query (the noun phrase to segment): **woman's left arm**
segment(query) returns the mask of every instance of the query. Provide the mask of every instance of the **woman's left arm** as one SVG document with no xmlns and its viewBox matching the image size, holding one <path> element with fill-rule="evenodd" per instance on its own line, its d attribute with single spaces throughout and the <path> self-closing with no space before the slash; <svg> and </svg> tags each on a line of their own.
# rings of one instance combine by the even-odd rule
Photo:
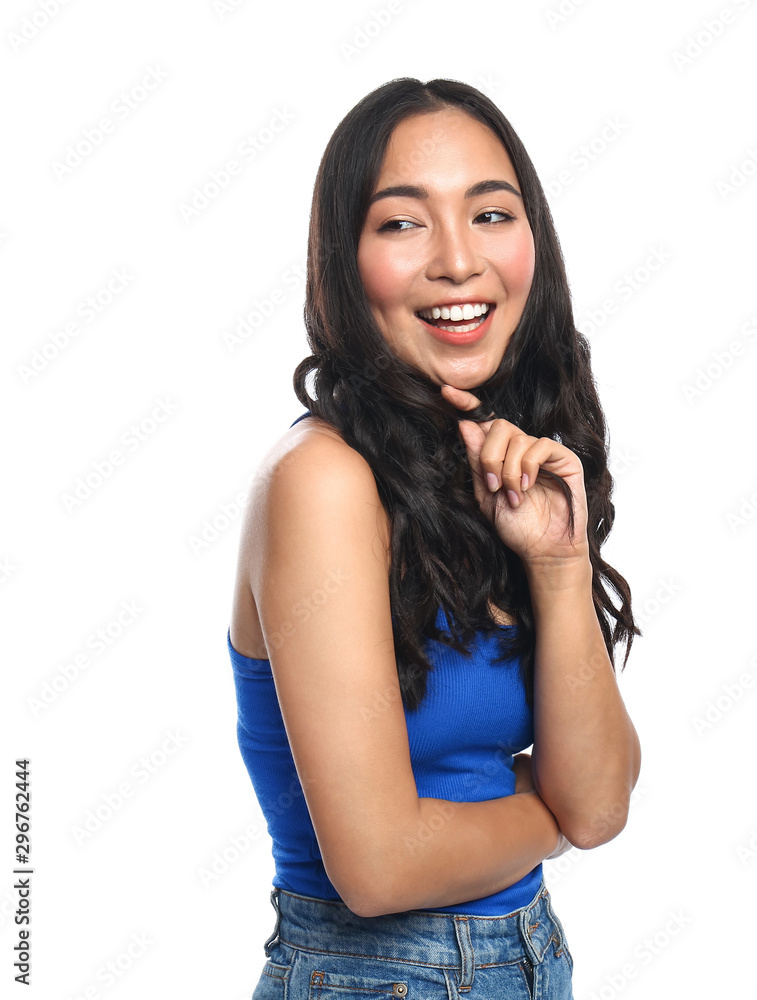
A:
<svg viewBox="0 0 757 1000">
<path fill-rule="evenodd" d="M 638 736 L 623 703 L 592 600 L 592 567 L 588 557 L 570 561 L 540 560 L 525 563 L 536 628 L 534 679 L 534 746 L 532 758 L 534 785 L 567 839 L 578 848 L 589 849 L 614 839 L 626 824 L 631 793 L 638 779 L 641 755 Z"/>
<path fill-rule="evenodd" d="M 533 780 L 538 793 L 555 818 L 562 833 L 573 845 L 587 850 L 613 839 L 625 827 L 631 795 L 640 771 L 639 739 L 621 698 L 592 598 L 592 568 L 587 537 L 587 503 L 582 464 L 576 454 L 554 439 L 532 437 L 502 418 L 477 422 L 463 419 L 459 425 L 471 467 L 475 496 L 503 542 L 520 557 L 527 577 L 535 624 Z M 468 391 L 444 385 L 442 392 L 458 409 L 469 410 L 479 405 L 478 397 Z M 554 480 L 538 475 L 542 469 L 561 479 L 570 490 L 575 511 L 574 533 L 570 533 L 567 501 Z"/>
</svg>

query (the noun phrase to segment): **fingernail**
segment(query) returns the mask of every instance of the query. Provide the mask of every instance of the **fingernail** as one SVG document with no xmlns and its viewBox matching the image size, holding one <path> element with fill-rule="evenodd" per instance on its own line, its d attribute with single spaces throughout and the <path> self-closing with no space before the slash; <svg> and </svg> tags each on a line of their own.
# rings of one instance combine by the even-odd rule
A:
<svg viewBox="0 0 757 1000">
<path fill-rule="evenodd" d="M 523 472 L 522 478 L 521 487 L 524 491 L 528 488 L 529 484 L 529 479 L 527 474 Z"/>
<path fill-rule="evenodd" d="M 498 480 L 495 474 L 491 473 L 487 473 L 486 478 L 487 484 L 490 490 L 490 491 L 494 492 L 498 490 L 499 486 Z"/>
<path fill-rule="evenodd" d="M 508 490 L 507 495 L 511 505 L 516 508 L 519 504 L 519 500 L 518 496 L 516 492 L 512 490 Z"/>
</svg>

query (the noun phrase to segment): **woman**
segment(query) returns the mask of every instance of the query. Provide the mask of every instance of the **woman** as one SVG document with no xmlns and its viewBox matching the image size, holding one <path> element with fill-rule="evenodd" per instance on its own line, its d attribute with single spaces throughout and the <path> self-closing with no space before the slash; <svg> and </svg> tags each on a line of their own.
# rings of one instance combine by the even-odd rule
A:
<svg viewBox="0 0 757 1000">
<path fill-rule="evenodd" d="M 241 545 L 233 614 L 227 639 L 237 688 L 239 744 L 273 841 L 275 927 L 264 947 L 268 959 L 252 998 L 377 997 L 571 998 L 572 957 L 542 877 L 542 859 L 608 842 L 622 830 L 640 765 L 639 741 L 616 688 L 613 647 L 637 632 L 626 581 L 599 556 L 614 519 L 602 412 L 592 379 L 587 341 L 575 330 L 563 262 L 542 188 L 521 142 L 496 106 L 473 87 L 447 80 L 398 79 L 368 94 L 341 122 L 327 146 L 316 181 L 309 239 L 306 323 L 311 351 L 293 377 L 297 397 L 307 409 L 268 453 L 252 489 Z M 620 609 L 611 604 L 607 584 L 620 597 Z"/>
</svg>

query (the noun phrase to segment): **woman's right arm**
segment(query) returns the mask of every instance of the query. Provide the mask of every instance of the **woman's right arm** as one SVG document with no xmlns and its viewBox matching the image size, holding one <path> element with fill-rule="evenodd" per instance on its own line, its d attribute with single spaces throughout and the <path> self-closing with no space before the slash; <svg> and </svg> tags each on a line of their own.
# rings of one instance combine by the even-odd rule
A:
<svg viewBox="0 0 757 1000">
<path fill-rule="evenodd" d="M 519 880 L 558 847 L 561 836 L 555 820 L 535 790 L 473 804 L 417 797 L 394 652 L 388 579 L 388 526 L 369 464 L 334 434 L 314 427 L 289 439 L 290 448 L 278 451 L 254 485 L 248 509 L 249 582 L 258 612 L 289 742 L 328 877 L 350 909 L 362 916 L 449 905 L 495 893 Z"/>
</svg>

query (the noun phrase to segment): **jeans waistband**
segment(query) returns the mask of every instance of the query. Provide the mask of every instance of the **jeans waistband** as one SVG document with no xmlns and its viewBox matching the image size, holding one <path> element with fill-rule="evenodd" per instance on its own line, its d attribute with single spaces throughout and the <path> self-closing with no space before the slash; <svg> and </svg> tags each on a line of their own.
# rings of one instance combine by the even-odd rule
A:
<svg viewBox="0 0 757 1000">
<path fill-rule="evenodd" d="M 343 902 L 315 898 L 276 888 L 271 893 L 271 902 L 278 915 L 274 932 L 263 947 L 269 956 L 274 940 L 304 951 L 395 959 L 463 970 L 463 983 L 475 967 L 512 962 L 520 959 L 525 951 L 533 965 L 539 964 L 553 939 L 562 944 L 562 929 L 552 910 L 549 892 L 543 880 L 539 889 L 529 905 L 505 915 L 485 916 L 419 910 L 369 917 L 356 916 Z"/>
</svg>

